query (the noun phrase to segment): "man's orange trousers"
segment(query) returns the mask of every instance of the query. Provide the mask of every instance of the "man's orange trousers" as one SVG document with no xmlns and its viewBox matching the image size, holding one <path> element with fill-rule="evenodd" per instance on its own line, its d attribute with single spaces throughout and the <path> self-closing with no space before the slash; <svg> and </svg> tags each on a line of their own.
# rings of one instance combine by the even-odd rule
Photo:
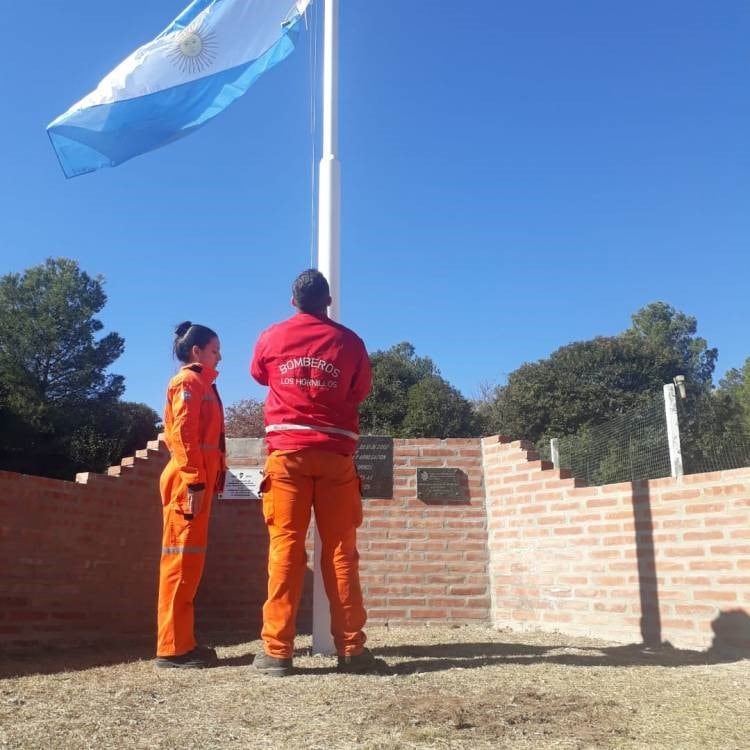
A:
<svg viewBox="0 0 750 750">
<path fill-rule="evenodd" d="M 321 572 L 330 607 L 332 635 L 338 655 L 355 655 L 362 652 L 366 637 L 362 630 L 366 620 L 359 577 L 359 556 L 356 546 L 356 528 L 362 523 L 362 507 L 359 481 L 352 457 L 319 450 L 306 448 L 298 451 L 275 451 L 267 458 L 263 483 L 263 513 L 269 532 L 268 597 L 263 609 L 263 627 L 261 635 L 268 655 L 289 659 L 293 653 L 297 614 L 303 588 L 307 559 L 305 540 L 313 508 L 321 543 Z"/>
</svg>

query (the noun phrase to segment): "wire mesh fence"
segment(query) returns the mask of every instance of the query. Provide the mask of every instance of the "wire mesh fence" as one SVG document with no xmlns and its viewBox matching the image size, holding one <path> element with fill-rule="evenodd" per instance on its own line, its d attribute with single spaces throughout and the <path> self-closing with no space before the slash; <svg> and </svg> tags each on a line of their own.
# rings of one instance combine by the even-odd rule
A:
<svg viewBox="0 0 750 750">
<path fill-rule="evenodd" d="M 599 425 L 589 426 L 576 434 L 559 438 L 559 456 L 560 466 L 570 468 L 575 476 L 584 480 L 590 486 L 670 476 L 671 470 L 663 397 L 659 392 L 639 407 Z M 550 459 L 549 440 L 538 447 L 544 458 Z"/>
<path fill-rule="evenodd" d="M 690 474 L 732 469 L 750 466 L 750 428 L 737 416 L 727 415 L 722 409 L 722 402 L 709 397 L 683 399 L 677 401 L 680 437 L 684 472 Z"/>
<path fill-rule="evenodd" d="M 663 392 L 654 394 L 639 407 L 599 425 L 586 427 L 573 435 L 558 438 L 559 466 L 571 469 L 574 475 L 592 486 L 642 479 L 650 479 L 671 476 L 671 468 Z M 677 400 L 680 439 L 684 474 L 689 474 L 734 469 L 750 465 L 750 428 L 739 419 L 722 410 L 722 403 L 709 393 Z M 542 458 L 551 460 L 550 441 L 546 440 L 537 446 Z"/>
</svg>

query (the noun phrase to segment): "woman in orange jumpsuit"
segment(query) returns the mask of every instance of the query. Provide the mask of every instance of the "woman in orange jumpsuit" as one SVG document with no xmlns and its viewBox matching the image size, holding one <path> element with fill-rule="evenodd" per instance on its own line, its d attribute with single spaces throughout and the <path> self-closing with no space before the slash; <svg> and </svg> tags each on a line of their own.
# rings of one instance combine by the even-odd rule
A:
<svg viewBox="0 0 750 750">
<path fill-rule="evenodd" d="M 214 494 L 222 489 L 226 467 L 223 406 L 214 382 L 218 374 L 216 368 L 221 358 L 219 337 L 209 327 L 183 322 L 175 331 L 174 354 L 184 365 L 169 383 L 164 418 L 165 439 L 172 457 L 161 475 L 160 486 L 163 509 L 163 535 L 160 571 L 158 609 L 157 667 L 206 667 L 217 660 L 213 649 L 197 645 L 194 635 L 194 614 L 193 603 L 204 568 L 209 515 Z"/>
</svg>

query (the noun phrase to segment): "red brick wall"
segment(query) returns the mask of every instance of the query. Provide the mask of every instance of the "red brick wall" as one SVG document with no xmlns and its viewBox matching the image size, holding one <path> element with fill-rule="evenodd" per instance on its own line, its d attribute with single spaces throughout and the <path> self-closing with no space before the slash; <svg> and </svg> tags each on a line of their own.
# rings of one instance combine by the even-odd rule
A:
<svg viewBox="0 0 750 750">
<path fill-rule="evenodd" d="M 111 469 L 109 475 L 79 475 L 77 483 L 0 472 L 0 564 L 4 573 L 0 590 L 0 646 L 17 647 L 39 643 L 68 643 L 127 638 L 151 639 L 154 633 L 161 523 L 158 478 L 168 457 L 163 445 L 154 442 L 149 449 Z M 395 442 L 394 498 L 364 500 L 365 520 L 360 535 L 362 584 L 372 623 L 488 621 L 489 611 L 485 518 L 481 471 L 481 448 L 478 440 L 416 440 Z M 267 533 L 258 501 L 218 501 L 212 514 L 206 568 L 196 603 L 196 622 L 199 632 L 249 638 L 258 636 L 266 587 Z M 466 495 L 461 505 L 424 502 L 416 498 L 416 472 L 419 467 L 454 467 L 464 471 Z M 266 455 L 259 441 L 232 441 L 231 466 L 261 466 Z M 309 570 L 298 620 L 299 632 L 310 632 L 312 613 L 312 574 Z"/>
<path fill-rule="evenodd" d="M 154 632 L 161 519 L 157 480 L 164 460 L 158 451 L 140 451 L 141 458 L 130 459 L 121 476 L 79 475 L 83 484 L 0 472 L 0 646 L 21 646 L 39 643 L 72 643 L 120 638 L 139 638 Z"/>
<path fill-rule="evenodd" d="M 162 443 L 154 442 L 144 451 L 111 469 L 108 475 L 80 474 L 76 483 L 0 472 L 0 638 L 0 648 L 16 649 L 44 643 L 63 644 L 127 639 L 146 640 L 155 639 L 157 590 L 162 518 L 157 480 L 169 456 Z M 219 502 L 212 513 L 206 569 L 196 603 L 196 627 L 199 632 L 217 634 L 229 633 L 238 638 L 256 637 L 260 626 L 260 613 L 265 591 L 265 563 L 267 535 L 257 502 Z M 242 465 L 260 465 L 263 457 L 251 456 L 242 460 Z"/>
<path fill-rule="evenodd" d="M 371 623 L 491 622 L 496 625 L 552 629 L 625 641 L 660 638 L 678 646 L 709 647 L 716 629 L 730 639 L 747 638 L 750 604 L 750 469 L 588 489 L 536 459 L 525 443 L 508 443 L 497 437 L 480 440 L 396 440 L 393 499 L 365 499 L 365 521 L 359 533 L 362 581 Z M 161 527 L 158 477 L 168 456 L 155 444 L 105 475 L 83 475 L 74 483 L 0 472 L 0 648 L 36 643 L 63 643 L 153 637 Z M 265 593 L 267 536 L 258 501 L 220 501 L 212 514 L 206 570 L 196 605 L 198 630 L 242 639 L 257 636 Z M 417 499 L 417 470 L 423 467 L 454 467 L 464 472 L 466 496 L 460 505 Z M 232 466 L 260 466 L 265 456 L 259 444 L 247 441 L 233 445 Z M 298 629 L 309 632 L 311 617 L 309 574 Z"/>
<path fill-rule="evenodd" d="M 483 440 L 491 564 L 492 621 L 497 626 L 528 627 L 596 636 L 620 641 L 663 640 L 682 647 L 710 648 L 716 630 L 724 641 L 748 648 L 750 597 L 750 468 L 721 472 L 588 488 L 537 458 L 529 444 L 496 437 Z"/>
<path fill-rule="evenodd" d="M 266 597 L 268 536 L 260 502 L 256 500 L 229 501 L 217 501 L 212 512 L 206 567 L 196 603 L 196 627 L 201 627 L 207 632 L 225 634 L 229 637 L 242 640 L 258 638 L 262 622 L 262 606 Z M 262 467 L 265 460 L 264 441 L 251 439 L 229 440 L 228 465 L 236 467 Z M 298 619 L 302 631 L 309 632 L 311 619 L 311 593 L 305 592 Z"/>
<path fill-rule="evenodd" d="M 394 451 L 394 498 L 363 500 L 364 521 L 358 535 L 362 587 L 370 624 L 489 621 L 486 530 L 481 465 L 480 440 L 395 440 Z M 205 590 L 204 601 L 225 601 L 230 594 L 222 588 L 226 579 L 235 581 L 242 575 L 247 598 L 245 620 L 258 630 L 260 611 L 265 597 L 267 540 L 259 503 L 247 501 L 244 512 L 252 517 L 248 524 L 224 502 L 214 518 Z M 456 467 L 463 473 L 466 493 L 460 505 L 418 500 L 416 470 L 421 467 Z M 308 535 L 308 573 L 298 620 L 299 632 L 310 632 L 312 620 L 312 536 Z M 259 466 L 265 454 L 249 440 L 243 446 L 234 445 L 230 466 Z M 233 550 L 244 550 L 241 570 L 229 571 Z M 226 552 L 216 553 L 217 543 L 226 548 Z"/>
<path fill-rule="evenodd" d="M 417 440 L 396 440 L 394 447 L 394 499 L 369 499 L 364 501 L 364 522 L 359 534 L 363 591 L 370 622 L 399 624 L 489 621 L 488 560 L 480 441 L 457 439 L 421 439 Z M 461 504 L 422 501 L 417 498 L 417 470 L 423 467 L 459 468 L 464 474 L 466 496 Z"/>
</svg>

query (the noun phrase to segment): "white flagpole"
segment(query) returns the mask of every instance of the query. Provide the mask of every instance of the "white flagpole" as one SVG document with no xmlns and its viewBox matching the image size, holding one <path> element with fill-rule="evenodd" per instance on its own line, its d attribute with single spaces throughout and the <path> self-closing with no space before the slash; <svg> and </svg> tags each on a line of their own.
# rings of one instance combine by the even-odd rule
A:
<svg viewBox="0 0 750 750">
<path fill-rule="evenodd" d="M 329 311 L 330 317 L 338 321 L 340 312 L 339 299 L 340 285 L 339 281 L 340 263 L 340 164 L 337 157 L 338 141 L 338 0 L 325 0 L 324 24 L 323 79 L 323 133 L 322 154 L 319 167 L 318 268 L 329 281 L 333 302 Z"/>
<path fill-rule="evenodd" d="M 332 319 L 340 320 L 340 164 L 337 157 L 338 139 L 338 0 L 325 0 L 324 22 L 323 77 L 323 141 L 319 172 L 318 199 L 318 270 L 328 279 L 332 298 L 329 314 Z M 321 541 L 316 527 L 314 555 L 313 620 L 313 654 L 334 654 L 335 650 L 330 630 L 330 615 L 321 572 Z"/>
</svg>

